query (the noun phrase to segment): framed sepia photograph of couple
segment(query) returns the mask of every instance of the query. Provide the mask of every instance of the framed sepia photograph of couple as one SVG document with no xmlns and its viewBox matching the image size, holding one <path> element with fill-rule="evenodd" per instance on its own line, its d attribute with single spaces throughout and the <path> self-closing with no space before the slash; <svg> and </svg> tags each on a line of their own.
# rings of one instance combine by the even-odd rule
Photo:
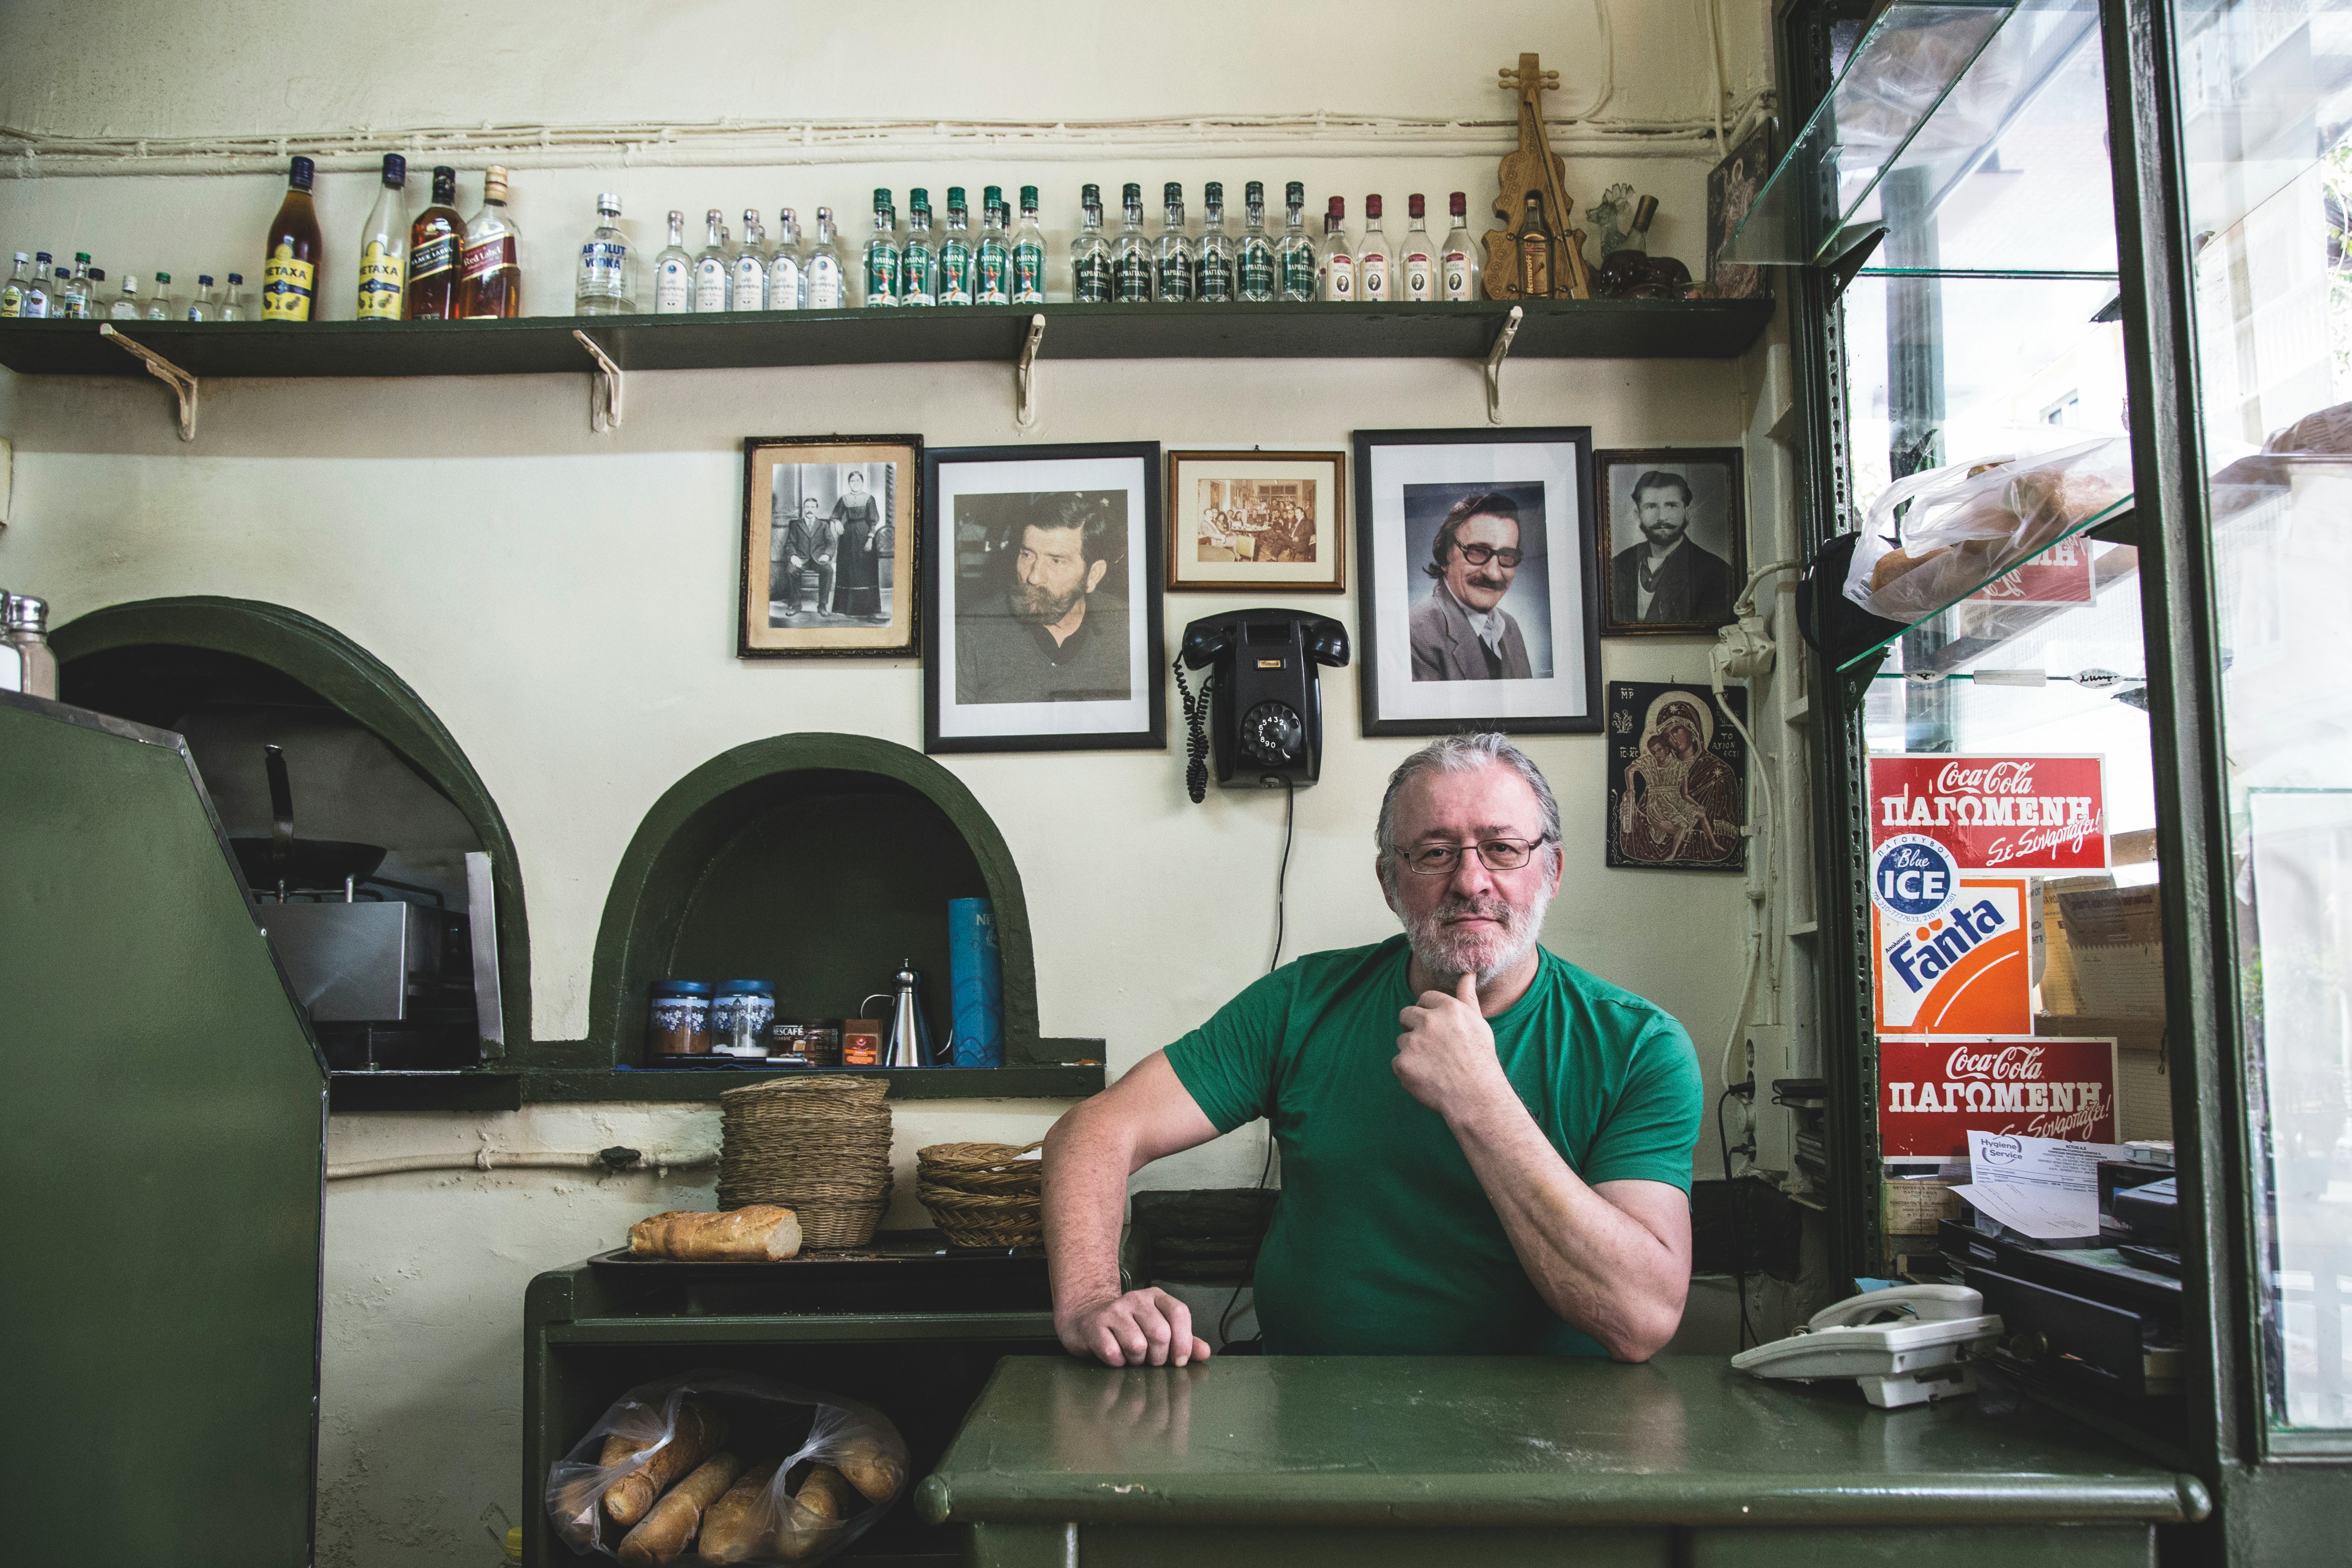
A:
<svg viewBox="0 0 2352 1568">
<path fill-rule="evenodd" d="M 1365 735 L 1441 735 L 1471 726 L 1529 733 L 1596 732 L 1602 728 L 1591 434 L 1587 426 L 1523 429 L 1360 431 L 1355 436 L 1361 702 Z"/>
<path fill-rule="evenodd" d="M 1597 459 L 1606 526 L 1602 535 L 1603 634 L 1611 637 L 1705 634 L 1734 621 L 1734 605 L 1747 579 L 1743 453 L 1738 447 L 1602 450 Z"/>
<path fill-rule="evenodd" d="M 1346 453 L 1268 451 L 1175 451 L 1168 455 L 1168 589 L 1202 591 L 1340 592 L 1345 588 L 1344 487 Z"/>
<path fill-rule="evenodd" d="M 919 650 L 920 490 L 924 447 L 919 436 L 752 437 L 745 440 L 745 503 L 738 629 L 738 657 L 908 657 Z"/>
</svg>

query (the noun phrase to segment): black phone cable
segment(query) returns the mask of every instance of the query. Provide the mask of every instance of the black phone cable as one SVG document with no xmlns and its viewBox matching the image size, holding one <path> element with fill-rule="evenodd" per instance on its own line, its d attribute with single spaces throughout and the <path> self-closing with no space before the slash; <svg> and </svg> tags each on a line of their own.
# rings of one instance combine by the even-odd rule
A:
<svg viewBox="0 0 2352 1568">
<path fill-rule="evenodd" d="M 1210 687 L 1207 681 L 1196 698 L 1187 685 L 1183 672 L 1183 661 L 1181 654 L 1171 662 L 1188 727 L 1186 784 L 1191 800 L 1195 804 L 1203 803 L 1208 779 L 1207 757 L 1209 746 L 1205 725 L 1210 700 Z"/>
<path fill-rule="evenodd" d="M 1286 777 L 1286 825 L 1284 844 L 1277 877 L 1277 934 L 1268 973 L 1278 969 L 1286 924 L 1286 869 L 1295 831 L 1295 781 Z M 1260 1174 L 1252 1191 L 1262 1194 L 1270 1176 L 1275 1147 L 1274 1133 L 1269 1121 L 1266 1146 Z M 1248 1281 L 1238 1280 L 1218 1321 L 1218 1336 L 1221 1342 L 1226 1342 L 1228 1324 L 1237 1306 L 1240 1291 Z"/>
<path fill-rule="evenodd" d="M 1716 1114 L 1734 1253 L 1734 1277 L 1739 1313 L 1739 1351 L 1748 1349 L 1751 1339 L 1762 1342 L 1750 1325 L 1745 1287 L 1746 1273 L 1741 1248 L 1746 1231 L 1739 1222 L 1738 1192 L 1729 1163 L 1730 1150 L 1723 1119 L 1724 1107 L 1730 1097 L 1740 1090 L 1740 1085 L 1730 1085 L 1718 1097 Z"/>
</svg>

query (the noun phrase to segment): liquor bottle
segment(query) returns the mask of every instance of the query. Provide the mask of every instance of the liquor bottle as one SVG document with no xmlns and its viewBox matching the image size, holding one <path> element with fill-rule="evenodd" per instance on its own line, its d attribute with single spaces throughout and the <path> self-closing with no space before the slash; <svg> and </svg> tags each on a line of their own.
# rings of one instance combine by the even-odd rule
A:
<svg viewBox="0 0 2352 1568">
<path fill-rule="evenodd" d="M 1396 298 L 1402 303 L 1418 304 L 1432 302 L 1438 297 L 1435 251 L 1425 221 L 1425 201 L 1421 194 L 1412 194 L 1408 200 L 1410 226 L 1397 258 Z"/>
<path fill-rule="evenodd" d="M 92 319 L 95 314 L 89 279 L 89 253 L 77 252 L 75 258 L 75 264 L 69 275 L 63 268 L 58 268 L 61 285 L 61 315 L 68 319 L 81 320 Z"/>
<path fill-rule="evenodd" d="M 706 246 L 695 258 L 691 278 L 691 309 L 695 313 L 723 312 L 730 308 L 731 297 L 731 262 L 722 233 L 723 215 L 720 209 L 708 209 Z"/>
<path fill-rule="evenodd" d="M 635 307 L 630 246 L 619 227 L 621 203 L 617 194 L 601 192 L 596 198 L 597 224 L 583 243 L 575 279 L 575 313 L 582 316 L 634 313 Z"/>
<path fill-rule="evenodd" d="M 355 315 L 361 321 L 401 321 L 405 291 L 404 157 L 394 153 L 383 157 L 380 191 L 362 228 L 360 241 Z"/>
<path fill-rule="evenodd" d="M 1521 299 L 1549 298 L 1552 290 L 1553 238 L 1544 220 L 1540 193 L 1529 191 L 1526 198 L 1526 215 L 1517 243 L 1518 280 Z"/>
<path fill-rule="evenodd" d="M 1154 293 L 1159 300 L 1173 302 L 1191 302 L 1196 297 L 1198 258 L 1188 231 L 1181 182 L 1168 182 L 1163 189 L 1163 227 L 1154 249 Z"/>
<path fill-rule="evenodd" d="M 507 170 L 492 164 L 486 170 L 484 207 L 467 226 L 460 271 L 458 314 L 464 319 L 511 319 L 520 316 L 521 289 L 519 262 L 519 232 L 507 213 Z"/>
<path fill-rule="evenodd" d="M 1046 241 L 1037 219 L 1040 207 L 1038 187 L 1025 184 L 1020 188 L 1021 226 L 1013 241 L 1013 303 L 1041 304 L 1046 300 L 1045 269 L 1047 263 Z"/>
<path fill-rule="evenodd" d="M 1082 186 L 1082 220 L 1079 233 L 1074 238 L 1071 248 L 1072 301 L 1085 303 L 1108 302 L 1112 293 L 1112 263 L 1110 247 L 1103 233 L 1103 211 L 1098 185 L 1088 184 Z"/>
<path fill-rule="evenodd" d="M 252 295 L 245 289 L 242 273 L 231 272 L 226 275 L 226 282 L 217 319 L 222 321 L 249 322 L 256 319 Z"/>
<path fill-rule="evenodd" d="M 140 298 L 136 275 L 126 275 L 121 283 L 119 295 L 109 304 L 107 313 L 109 319 L 135 321 L 144 319 L 143 302 Z M 104 281 L 104 272 L 93 270 L 93 279 L 100 284 Z"/>
<path fill-rule="evenodd" d="M 1481 297 L 1483 265 L 1466 228 L 1466 197 L 1464 192 L 1454 192 L 1449 196 L 1450 229 L 1441 254 L 1441 289 L 1444 300 L 1450 301 L 1468 301 Z"/>
<path fill-rule="evenodd" d="M 1304 216 L 1304 183 L 1294 181 L 1286 185 L 1286 229 L 1277 251 L 1277 283 L 1279 299 L 1285 302 L 1308 302 L 1318 295 L 1318 260 L 1316 248 L 1306 229 Z"/>
<path fill-rule="evenodd" d="M 939 304 L 940 280 L 939 242 L 927 188 L 909 188 L 909 220 L 900 262 L 898 292 L 901 304 L 908 307 L 931 307 Z"/>
<path fill-rule="evenodd" d="M 770 257 L 766 289 L 768 308 L 772 310 L 798 310 L 803 307 L 804 269 L 803 247 L 793 208 L 780 208 L 777 242 Z"/>
<path fill-rule="evenodd" d="M 1268 302 L 1277 298 L 1279 276 L 1275 246 L 1265 226 L 1265 192 L 1263 181 L 1249 181 L 1245 185 L 1245 226 L 1238 247 L 1236 288 L 1238 299 L 1249 302 Z"/>
<path fill-rule="evenodd" d="M 290 163 L 288 189 L 267 237 L 262 279 L 261 319 L 268 321 L 307 322 L 313 319 L 316 287 L 324 255 L 312 197 L 314 164 L 310 157 L 295 156 Z"/>
<path fill-rule="evenodd" d="M 693 259 L 683 245 L 684 212 L 674 210 L 667 215 L 668 244 L 656 257 L 654 267 L 654 310 L 656 313 L 687 313 L 693 309 Z"/>
<path fill-rule="evenodd" d="M 1233 240 L 1224 225 L 1223 184 L 1210 181 L 1203 187 L 1204 224 L 1198 252 L 1196 296 L 1202 302 L 1231 302 L 1235 297 L 1235 252 Z"/>
<path fill-rule="evenodd" d="M 1392 253 L 1384 228 L 1381 196 L 1370 194 L 1366 199 L 1366 228 L 1356 250 L 1358 278 L 1357 295 L 1360 303 L 1386 304 L 1391 301 L 1391 258 Z"/>
<path fill-rule="evenodd" d="M 1345 230 L 1344 197 L 1335 195 L 1329 198 L 1325 223 L 1325 235 L 1318 261 L 1319 298 L 1328 302 L 1355 303 L 1357 277 L 1354 252 Z"/>
<path fill-rule="evenodd" d="M 34 287 L 30 276 L 30 258 L 25 253 L 17 252 L 13 255 L 13 271 L 7 282 L 0 287 L 0 319 L 17 319 L 26 316 L 25 302 Z"/>
<path fill-rule="evenodd" d="M 406 274 L 406 319 L 413 321 L 454 319 L 457 313 L 458 279 L 466 223 L 455 206 L 457 173 L 454 167 L 443 165 L 433 168 L 431 204 L 410 224 Z M 233 273 L 229 278 L 232 296 L 240 279 Z"/>
<path fill-rule="evenodd" d="M 183 314 L 172 300 L 172 276 L 167 272 L 159 271 L 153 275 L 153 292 L 147 301 L 142 313 L 144 319 L 167 321 L 181 319 Z"/>
<path fill-rule="evenodd" d="M 968 231 L 969 214 L 963 187 L 950 187 L 947 192 L 946 232 L 940 249 L 939 301 L 943 305 L 968 305 L 973 302 L 973 253 Z"/>
<path fill-rule="evenodd" d="M 803 267 L 803 294 L 805 308 L 813 310 L 841 309 L 846 305 L 847 262 L 835 227 L 833 210 L 821 205 L 816 211 L 816 233 Z"/>
<path fill-rule="evenodd" d="M 874 193 L 873 233 L 865 248 L 864 260 L 865 305 L 868 308 L 891 308 L 899 303 L 901 253 L 896 237 L 896 216 L 887 188 L 877 188 Z"/>
<path fill-rule="evenodd" d="M 756 208 L 744 210 L 744 235 L 741 244 L 733 250 L 732 262 L 731 307 L 737 311 L 755 311 L 768 310 L 767 289 L 768 257 L 764 245 L 764 235 Z"/>
<path fill-rule="evenodd" d="M 974 252 L 972 294 L 973 303 L 1001 305 L 1012 302 L 1012 258 L 1007 212 L 1000 186 L 987 186 L 983 193 L 983 226 L 980 242 Z"/>
<path fill-rule="evenodd" d="M 23 286 L 22 300 L 19 314 L 25 319 L 48 319 L 57 313 L 58 300 L 50 287 L 54 258 L 47 252 L 37 252 L 29 276 Z"/>
<path fill-rule="evenodd" d="M 1139 184 L 1129 183 L 1122 186 L 1123 226 L 1114 244 L 1112 261 L 1112 300 L 1122 304 L 1147 302 L 1151 299 L 1151 268 L 1149 247 L 1144 231 L 1143 206 Z"/>
<path fill-rule="evenodd" d="M 67 268 L 59 267 L 55 268 L 51 290 L 57 303 L 54 314 L 62 319 L 82 319 L 87 317 L 86 308 L 82 318 L 73 317 L 74 292 L 70 276 Z"/>
<path fill-rule="evenodd" d="M 208 274 L 198 274 L 196 291 L 192 297 L 185 310 L 184 320 L 194 322 L 203 322 L 219 319 L 219 306 L 215 292 L 215 279 Z"/>
</svg>

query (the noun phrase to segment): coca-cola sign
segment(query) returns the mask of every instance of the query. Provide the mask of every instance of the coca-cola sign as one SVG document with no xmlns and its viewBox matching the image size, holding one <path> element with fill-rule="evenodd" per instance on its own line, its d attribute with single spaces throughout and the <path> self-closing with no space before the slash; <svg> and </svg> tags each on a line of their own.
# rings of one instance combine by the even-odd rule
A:
<svg viewBox="0 0 2352 1568">
<path fill-rule="evenodd" d="M 1903 835 L 1929 838 L 1945 847 L 1959 869 L 2028 874 L 2102 870 L 2108 866 L 2107 826 L 2104 809 L 2103 764 L 2099 756 L 2011 757 L 1901 754 L 1869 759 L 1871 834 L 1874 848 Z"/>
<path fill-rule="evenodd" d="M 2104 1143 L 2116 1142 L 2116 1045 L 2113 1039 L 2035 1037 L 2028 1039 L 1957 1038 L 1925 1040 L 1882 1038 L 1879 1042 L 1879 1129 L 1884 1157 L 1967 1157 L 1969 1131 Z"/>
</svg>

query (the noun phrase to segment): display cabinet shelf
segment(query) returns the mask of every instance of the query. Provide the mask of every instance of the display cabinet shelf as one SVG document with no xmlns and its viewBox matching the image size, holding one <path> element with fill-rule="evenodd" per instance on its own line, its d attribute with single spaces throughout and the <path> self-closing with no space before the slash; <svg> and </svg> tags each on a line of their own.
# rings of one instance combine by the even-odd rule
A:
<svg viewBox="0 0 2352 1568">
<path fill-rule="evenodd" d="M 711 315 L 548 317 L 475 321 L 260 323 L 121 322 L 121 332 L 195 377 L 252 377 L 476 375 L 591 372 L 597 364 L 573 331 L 585 331 L 622 371 L 1020 360 L 1033 315 L 1046 319 L 1038 359 L 1447 357 L 1485 360 L 1511 306 L 1484 301 L 1382 309 L 1349 305 L 1058 305 Z M 1732 358 L 1748 349 L 1774 313 L 1771 300 L 1531 301 L 1509 349 L 1515 358 Z M 0 321 L 0 363 L 22 374 L 145 376 L 145 363 L 100 334 L 97 321 Z"/>
</svg>

